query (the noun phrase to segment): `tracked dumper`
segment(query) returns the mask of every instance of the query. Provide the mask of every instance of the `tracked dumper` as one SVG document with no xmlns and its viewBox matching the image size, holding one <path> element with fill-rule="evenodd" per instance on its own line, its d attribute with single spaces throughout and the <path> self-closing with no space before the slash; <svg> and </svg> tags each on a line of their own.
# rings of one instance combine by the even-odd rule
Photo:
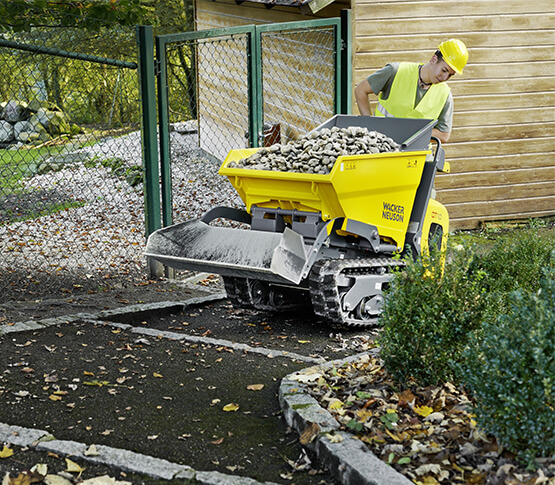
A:
<svg viewBox="0 0 555 485">
<path fill-rule="evenodd" d="M 436 171 L 449 171 L 440 142 L 431 136 L 434 120 L 370 117 L 337 115 L 312 131 L 318 133 L 325 129 L 359 127 L 385 134 L 399 145 L 397 151 L 339 156 L 328 173 L 304 173 L 237 168 L 237 162 L 250 156 L 259 149 L 231 150 L 218 173 L 228 178 L 244 201 L 246 210 L 216 206 L 202 217 L 163 228 L 149 235 L 145 255 L 173 268 L 222 274 L 228 296 L 234 305 L 268 310 L 280 310 L 310 305 L 317 315 L 336 324 L 354 326 L 375 325 L 383 305 L 383 291 L 392 277 L 392 270 L 405 264 L 400 255 L 410 254 L 414 257 L 427 250 L 432 241 L 442 247 L 446 244 L 449 220 L 445 207 L 431 198 Z M 235 221 L 235 224 L 221 224 L 222 220 Z"/>
</svg>

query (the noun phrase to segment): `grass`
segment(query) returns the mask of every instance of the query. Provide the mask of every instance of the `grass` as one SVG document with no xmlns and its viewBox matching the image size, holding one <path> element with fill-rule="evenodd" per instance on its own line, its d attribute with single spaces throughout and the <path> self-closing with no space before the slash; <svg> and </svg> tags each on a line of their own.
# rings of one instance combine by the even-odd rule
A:
<svg viewBox="0 0 555 485">
<path fill-rule="evenodd" d="M 24 189 L 23 180 L 36 174 L 38 169 L 42 162 L 64 152 L 68 143 L 72 143 L 72 138 L 64 136 L 37 147 L 28 147 L 10 150 L 0 148 L 0 205 L 2 209 L 0 216 L 0 225 L 13 222 L 34 219 L 46 215 L 85 205 L 84 201 L 62 200 L 54 194 L 48 194 L 49 188 Z M 88 140 L 82 146 L 93 145 L 106 136 L 119 137 L 132 131 L 137 127 L 129 126 L 118 129 L 103 129 L 99 126 L 90 126 L 87 130 Z M 127 172 L 123 176 L 131 176 Z M 95 161 L 92 166 L 97 166 Z M 114 169 L 118 167 L 109 167 Z"/>
<path fill-rule="evenodd" d="M 47 158 L 60 152 L 63 147 L 44 147 L 40 148 L 34 148 L 14 150 L 0 150 L 0 188 L 4 195 L 16 192 L 21 188 L 20 182 L 22 178 L 33 174 L 35 169 L 39 162 Z"/>
</svg>

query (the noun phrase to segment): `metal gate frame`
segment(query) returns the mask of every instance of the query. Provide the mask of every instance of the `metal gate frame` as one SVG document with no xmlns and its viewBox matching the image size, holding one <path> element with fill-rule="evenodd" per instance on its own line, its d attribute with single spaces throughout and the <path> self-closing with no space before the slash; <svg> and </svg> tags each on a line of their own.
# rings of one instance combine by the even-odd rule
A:
<svg viewBox="0 0 555 485">
<path fill-rule="evenodd" d="M 172 224 L 172 218 L 169 123 L 166 44 L 245 34 L 247 38 L 249 137 L 249 145 L 254 148 L 259 146 L 263 124 L 262 37 L 263 33 L 325 27 L 333 28 L 335 35 L 335 97 L 334 104 L 335 114 L 350 114 L 352 102 L 351 23 L 350 10 L 343 10 L 340 17 L 336 18 L 258 25 L 251 25 L 164 35 L 153 38 L 152 26 L 137 26 L 137 38 L 139 50 L 139 73 L 142 103 L 143 145 L 146 232 L 146 237 L 158 229 Z M 159 145 L 160 162 L 158 165 L 158 143 Z"/>
</svg>

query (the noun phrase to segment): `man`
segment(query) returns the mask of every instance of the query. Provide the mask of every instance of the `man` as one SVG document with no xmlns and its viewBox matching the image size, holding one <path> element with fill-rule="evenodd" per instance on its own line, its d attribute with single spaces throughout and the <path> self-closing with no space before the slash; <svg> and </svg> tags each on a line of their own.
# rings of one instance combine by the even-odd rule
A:
<svg viewBox="0 0 555 485">
<path fill-rule="evenodd" d="M 404 62 L 388 64 L 357 85 L 355 89 L 355 98 L 361 115 L 371 116 L 369 94 L 378 94 L 378 105 L 374 116 L 435 119 L 439 121 L 431 134 L 443 143 L 447 142 L 452 131 L 453 101 L 450 89 L 445 82 L 456 73 L 461 74 L 468 60 L 468 52 L 464 43 L 457 39 L 450 39 L 440 44 L 437 50 L 428 63 L 422 64 Z"/>
</svg>

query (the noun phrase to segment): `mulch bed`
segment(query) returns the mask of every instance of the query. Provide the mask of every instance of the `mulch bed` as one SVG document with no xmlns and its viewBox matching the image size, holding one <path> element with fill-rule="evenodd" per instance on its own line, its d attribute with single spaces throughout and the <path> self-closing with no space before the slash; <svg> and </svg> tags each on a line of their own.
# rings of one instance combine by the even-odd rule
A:
<svg viewBox="0 0 555 485">
<path fill-rule="evenodd" d="M 365 355 L 358 361 L 342 366 L 317 371 L 303 380 L 315 399 L 332 413 L 345 431 L 350 432 L 367 445 L 374 454 L 419 485 L 453 484 L 476 485 L 526 485 L 555 484 L 555 456 L 541 460 L 536 471 L 527 470 L 510 451 L 506 450 L 494 437 L 481 431 L 471 412 L 471 401 L 462 388 L 447 383 L 436 387 L 400 387 L 387 372 L 378 358 Z"/>
</svg>

